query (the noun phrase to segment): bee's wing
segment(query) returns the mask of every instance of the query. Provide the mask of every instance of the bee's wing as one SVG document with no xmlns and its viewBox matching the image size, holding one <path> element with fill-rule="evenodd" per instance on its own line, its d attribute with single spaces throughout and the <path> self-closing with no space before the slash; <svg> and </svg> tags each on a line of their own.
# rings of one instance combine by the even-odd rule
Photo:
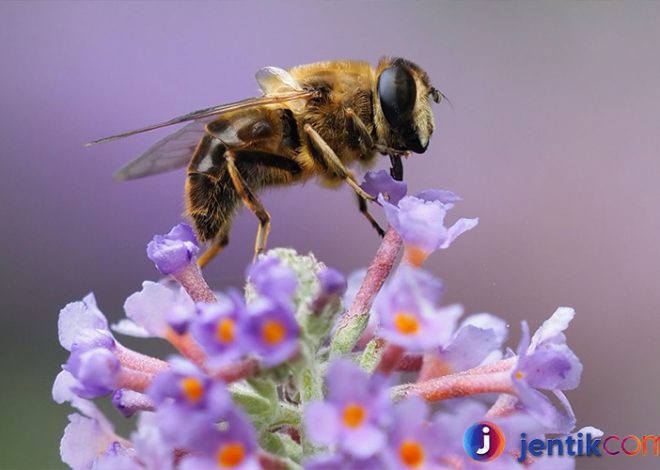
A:
<svg viewBox="0 0 660 470">
<path fill-rule="evenodd" d="M 228 112 L 263 105 L 287 102 L 293 102 L 299 100 L 305 100 L 317 96 L 315 91 L 296 90 L 277 93 L 267 94 L 260 97 L 251 98 L 228 104 L 216 106 L 191 112 L 160 123 L 155 124 L 142 128 L 114 135 L 96 140 L 86 144 L 88 146 L 124 138 L 129 136 L 188 121 L 194 121 L 209 117 L 216 116 Z"/>
<path fill-rule="evenodd" d="M 265 95 L 293 93 L 299 93 L 304 90 L 297 80 L 287 71 L 277 67 L 270 66 L 259 69 L 255 76 L 257 82 Z M 296 112 L 300 112 L 306 103 L 301 100 L 293 101 L 288 105 Z"/>
<path fill-rule="evenodd" d="M 277 67 L 270 66 L 259 69 L 256 74 L 255 77 L 260 87 L 265 94 L 272 94 L 295 91 L 301 91 L 302 88 L 298 82 L 285 70 Z"/>
<path fill-rule="evenodd" d="M 188 124 L 179 130 L 158 141 L 138 157 L 118 170 L 114 175 L 114 179 L 123 180 L 135 179 L 176 169 L 185 166 L 190 160 L 196 146 L 204 134 L 207 123 L 213 120 L 216 116 L 198 120 Z"/>
</svg>

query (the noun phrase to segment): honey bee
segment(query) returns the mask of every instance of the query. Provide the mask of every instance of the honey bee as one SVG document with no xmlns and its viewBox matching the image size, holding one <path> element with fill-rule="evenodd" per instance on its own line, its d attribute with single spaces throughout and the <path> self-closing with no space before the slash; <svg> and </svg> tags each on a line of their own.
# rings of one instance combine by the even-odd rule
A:
<svg viewBox="0 0 660 470">
<path fill-rule="evenodd" d="M 119 170 L 114 177 L 123 180 L 134 179 L 188 165 L 185 188 L 187 216 L 192 220 L 199 238 L 211 244 L 198 261 L 202 267 L 227 246 L 232 218 L 242 201 L 258 218 L 259 226 L 255 242 L 255 257 L 265 249 L 270 228 L 270 216 L 256 194 L 265 187 L 293 185 L 317 177 L 322 184 L 333 188 L 345 182 L 355 191 L 360 211 L 381 236 L 385 233 L 368 211 L 367 202 L 375 200 L 360 187 L 349 167 L 356 163 L 366 167 L 374 163 L 377 154 L 390 156 L 392 177 L 403 179 L 402 156 L 425 152 L 434 129 L 431 101 L 439 103 L 443 95 L 431 85 L 427 74 L 417 65 L 405 59 L 383 57 L 375 69 L 365 61 L 330 61 L 297 66 L 286 70 L 274 67 L 261 68 L 255 75 L 263 95 L 192 112 L 161 123 L 97 140 L 87 145 L 106 142 L 171 125 L 192 121 L 179 130 L 157 142 L 143 154 Z"/>
</svg>

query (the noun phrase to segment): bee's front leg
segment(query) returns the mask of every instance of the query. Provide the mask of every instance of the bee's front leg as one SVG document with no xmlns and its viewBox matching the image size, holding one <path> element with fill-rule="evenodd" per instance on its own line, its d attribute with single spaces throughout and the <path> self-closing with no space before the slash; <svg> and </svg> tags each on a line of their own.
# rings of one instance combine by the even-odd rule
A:
<svg viewBox="0 0 660 470">
<path fill-rule="evenodd" d="M 358 195 L 357 197 L 359 210 L 370 223 L 372 227 L 376 230 L 380 237 L 384 237 L 385 232 L 382 228 L 374 218 L 369 211 L 367 205 L 367 201 Z"/>
<path fill-rule="evenodd" d="M 345 166 L 329 145 L 325 141 L 309 124 L 305 124 L 303 128 L 309 137 L 312 145 L 316 148 L 321 156 L 322 156 L 327 167 L 350 185 L 358 196 L 367 201 L 377 201 L 374 197 L 365 192 L 355 180 L 351 172 Z"/>
<path fill-rule="evenodd" d="M 366 149 L 376 151 L 384 155 L 403 157 L 408 157 L 411 153 L 408 151 L 400 150 L 385 146 L 374 142 L 372 137 L 363 121 L 355 113 L 352 108 L 345 108 L 345 116 L 349 122 L 358 133 L 362 142 Z"/>
</svg>

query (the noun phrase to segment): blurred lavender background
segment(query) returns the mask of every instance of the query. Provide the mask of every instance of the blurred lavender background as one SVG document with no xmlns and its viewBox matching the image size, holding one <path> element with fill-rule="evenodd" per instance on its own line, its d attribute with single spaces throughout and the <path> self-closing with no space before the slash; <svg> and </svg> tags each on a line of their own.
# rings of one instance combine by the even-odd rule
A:
<svg viewBox="0 0 660 470">
<path fill-rule="evenodd" d="M 571 345 L 586 365 L 582 386 L 570 395 L 581 425 L 595 425 L 608 434 L 660 434 L 660 360 L 660 288 L 659 210 L 660 188 L 660 60 L 660 4 L 648 2 L 472 2 L 351 3 L 173 2 L 112 3 L 0 2 L 0 94 L 2 291 L 0 361 L 2 369 L 0 441 L 0 468 L 59 468 L 58 443 L 70 409 L 50 403 L 50 386 L 66 353 L 57 345 L 56 320 L 60 307 L 94 289 L 101 308 L 112 320 L 119 317 L 124 298 L 139 288 L 141 281 L 158 277 L 144 253 L 147 240 L 181 220 L 183 171 L 130 183 L 113 182 L 111 173 L 165 133 L 158 132 L 103 146 L 83 148 L 84 142 L 207 106 L 255 95 L 254 72 L 263 65 L 290 66 L 320 60 L 352 58 L 376 62 L 382 54 L 400 55 L 419 63 L 454 104 L 436 107 L 437 130 L 427 153 L 406 161 L 406 178 L 412 190 L 439 187 L 454 190 L 465 198 L 453 216 L 480 216 L 481 224 L 445 252 L 434 255 L 428 267 L 447 281 L 447 302 L 463 302 L 468 312 L 491 311 L 511 321 L 513 342 L 517 341 L 520 319 L 529 319 L 533 330 L 559 305 L 575 306 L 578 316 L 568 333 Z M 346 272 L 368 264 L 379 240 L 357 212 L 351 190 L 329 191 L 310 185 L 267 193 L 263 198 L 274 219 L 270 246 L 292 246 Z M 257 219 L 245 211 L 235 222 L 230 248 L 207 271 L 215 287 L 239 284 L 251 255 Z M 650 468 L 657 464 L 653 458 L 581 460 L 578 468 Z"/>
</svg>

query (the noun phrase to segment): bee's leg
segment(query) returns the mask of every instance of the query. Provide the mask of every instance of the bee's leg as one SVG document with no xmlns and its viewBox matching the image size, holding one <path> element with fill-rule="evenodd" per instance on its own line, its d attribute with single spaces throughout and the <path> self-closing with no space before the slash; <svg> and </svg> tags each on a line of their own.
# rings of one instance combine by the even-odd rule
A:
<svg viewBox="0 0 660 470">
<path fill-rule="evenodd" d="M 400 157 L 402 156 L 406 157 L 409 156 L 410 152 L 396 149 L 375 143 L 365 124 L 355 113 L 351 108 L 346 108 L 345 113 L 347 119 L 352 125 L 359 135 L 362 142 L 366 149 L 370 150 L 374 150 L 384 155 L 396 156 Z"/>
<path fill-rule="evenodd" d="M 227 164 L 228 172 L 234 187 L 246 206 L 255 213 L 260 223 L 255 242 L 255 258 L 264 251 L 270 230 L 270 215 L 266 210 L 260 201 L 249 187 L 237 168 L 235 160 L 236 156 L 232 151 L 228 150 L 224 154 Z"/>
<path fill-rule="evenodd" d="M 310 138 L 311 142 L 316 148 L 328 167 L 341 178 L 345 180 L 361 198 L 370 201 L 375 201 L 376 199 L 364 191 L 355 180 L 352 174 L 344 165 L 329 145 L 325 141 L 309 124 L 305 124 L 304 130 Z"/>
<path fill-rule="evenodd" d="M 363 198 L 358 195 L 357 194 L 357 198 L 360 211 L 370 223 L 372 227 L 376 230 L 378 234 L 382 237 L 385 235 L 385 231 L 382 229 L 378 223 L 373 217 L 369 211 L 367 205 L 367 201 Z"/>
<path fill-rule="evenodd" d="M 203 267 L 209 262 L 216 256 L 223 251 L 229 242 L 228 231 L 228 226 L 227 229 L 223 229 L 222 233 L 218 235 L 212 243 L 197 260 L 198 266 Z"/>
</svg>

